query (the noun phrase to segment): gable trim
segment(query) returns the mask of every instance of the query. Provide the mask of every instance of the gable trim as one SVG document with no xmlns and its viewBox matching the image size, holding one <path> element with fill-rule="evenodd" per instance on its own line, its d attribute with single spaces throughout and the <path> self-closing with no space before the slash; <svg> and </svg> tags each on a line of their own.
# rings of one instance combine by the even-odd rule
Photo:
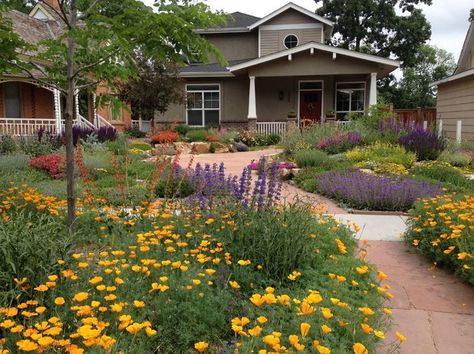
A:
<svg viewBox="0 0 474 354">
<path fill-rule="evenodd" d="M 474 68 L 469 70 L 468 70 L 451 76 L 442 80 L 437 81 L 431 84 L 432 86 L 436 86 L 450 82 L 473 75 L 474 75 Z"/>
<path fill-rule="evenodd" d="M 228 68 L 231 72 L 247 68 L 268 62 L 308 50 L 314 49 L 337 54 L 350 57 L 396 67 L 400 67 L 400 62 L 396 60 L 378 57 L 378 56 L 367 54 L 330 46 L 314 42 L 309 42 L 309 43 L 290 49 L 271 54 L 239 64 L 232 66 Z"/>
<path fill-rule="evenodd" d="M 285 30 L 306 29 L 314 29 L 314 28 L 318 29 L 322 29 L 323 25 L 315 23 L 313 24 L 294 24 L 274 25 L 263 25 L 258 28 L 263 31 L 272 30 Z"/>
<path fill-rule="evenodd" d="M 291 2 L 280 8 L 276 10 L 253 24 L 253 25 L 249 26 L 249 30 L 252 30 L 262 25 L 275 17 L 288 10 L 292 9 L 301 13 L 313 19 L 321 22 L 329 26 L 333 27 L 334 23 L 331 21 L 308 10 Z"/>
<path fill-rule="evenodd" d="M 34 8 L 33 8 L 29 14 L 29 16 L 34 18 L 37 19 L 35 16 L 38 12 L 39 11 L 40 11 L 47 16 L 50 21 L 54 21 L 55 20 L 53 16 L 51 14 L 41 3 L 37 3 Z"/>
</svg>

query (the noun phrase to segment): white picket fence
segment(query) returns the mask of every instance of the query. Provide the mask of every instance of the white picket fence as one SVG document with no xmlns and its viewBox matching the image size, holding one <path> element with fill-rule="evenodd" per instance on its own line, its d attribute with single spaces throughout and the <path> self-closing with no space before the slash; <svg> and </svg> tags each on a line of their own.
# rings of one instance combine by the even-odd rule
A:
<svg viewBox="0 0 474 354">
<path fill-rule="evenodd" d="M 136 128 L 145 133 L 151 132 L 151 121 L 139 120 L 132 120 L 132 128 Z"/>
<path fill-rule="evenodd" d="M 288 123 L 286 122 L 257 122 L 257 132 L 264 135 L 277 134 L 281 136 L 285 134 L 286 134 L 288 127 Z"/>
</svg>

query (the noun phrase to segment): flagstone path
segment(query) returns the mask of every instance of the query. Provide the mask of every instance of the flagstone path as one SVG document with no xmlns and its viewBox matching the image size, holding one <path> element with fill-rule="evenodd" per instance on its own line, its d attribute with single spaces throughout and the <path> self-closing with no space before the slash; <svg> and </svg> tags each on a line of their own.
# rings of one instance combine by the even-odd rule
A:
<svg viewBox="0 0 474 354">
<path fill-rule="evenodd" d="M 315 205 L 323 203 L 327 213 L 332 214 L 343 222 L 356 223 L 362 228 L 356 237 L 370 241 L 362 246 L 368 250 L 368 260 L 386 273 L 394 297 L 387 306 L 393 309 L 392 326 L 386 337 L 388 342 L 394 339 L 396 330 L 402 333 L 409 339 L 402 345 L 400 352 L 404 354 L 474 354 L 474 287 L 465 284 L 451 274 L 437 268 L 424 257 L 408 249 L 400 239 L 406 228 L 406 217 L 391 215 L 365 215 L 349 214 L 331 201 L 323 197 L 302 191 L 294 186 L 285 184 L 283 194 L 285 200 L 290 202 L 301 201 L 311 203 Z M 240 175 L 244 167 L 254 160 L 258 160 L 263 156 L 270 156 L 282 152 L 274 148 L 260 151 L 230 154 L 183 155 L 180 160 L 183 167 L 187 166 L 192 159 L 194 163 L 225 163 L 227 174 Z M 389 350 L 381 346 L 379 353 L 384 354 Z"/>
</svg>

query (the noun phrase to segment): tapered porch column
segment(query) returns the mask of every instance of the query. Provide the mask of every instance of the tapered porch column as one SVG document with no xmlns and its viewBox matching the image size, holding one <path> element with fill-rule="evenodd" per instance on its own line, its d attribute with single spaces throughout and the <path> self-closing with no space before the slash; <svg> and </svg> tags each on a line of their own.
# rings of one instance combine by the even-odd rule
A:
<svg viewBox="0 0 474 354">
<path fill-rule="evenodd" d="M 370 107 L 377 104 L 377 73 L 371 73 L 370 90 L 369 103 L 369 107 Z"/>
<path fill-rule="evenodd" d="M 255 131 L 257 127 L 257 118 L 256 97 L 256 77 L 254 76 L 250 76 L 249 78 L 250 82 L 249 89 L 249 96 L 248 117 L 248 126 L 249 130 Z"/>
<path fill-rule="evenodd" d="M 58 89 L 54 89 L 53 92 L 54 112 L 55 124 L 56 130 L 56 134 L 61 134 L 62 130 L 62 120 L 61 107 L 60 92 Z"/>
</svg>

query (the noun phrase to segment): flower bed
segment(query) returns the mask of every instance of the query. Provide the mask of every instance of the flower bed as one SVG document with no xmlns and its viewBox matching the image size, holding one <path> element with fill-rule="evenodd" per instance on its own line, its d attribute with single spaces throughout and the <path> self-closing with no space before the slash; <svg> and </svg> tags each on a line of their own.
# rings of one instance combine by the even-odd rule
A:
<svg viewBox="0 0 474 354">
<path fill-rule="evenodd" d="M 46 172 L 52 177 L 56 179 L 60 179 L 64 177 L 65 167 L 65 158 L 63 154 L 55 153 L 57 154 L 52 154 L 40 156 L 34 158 L 29 162 L 29 166 Z"/>
<path fill-rule="evenodd" d="M 367 174 L 360 171 L 345 170 L 323 173 L 317 176 L 317 188 L 320 193 L 337 200 L 352 208 L 385 211 L 405 211 L 409 210 L 417 199 L 430 197 L 438 195 L 442 193 L 440 185 L 427 182 L 419 181 L 410 178 L 396 177 L 386 177 Z"/>
<path fill-rule="evenodd" d="M 76 244 L 73 252 L 58 259 L 53 270 L 38 274 L 38 283 L 25 277 L 19 267 L 11 274 L 16 280 L 8 291 L 0 294 L 0 326 L 3 338 L 0 342 L 0 349 L 12 352 L 117 352 L 150 353 L 159 348 L 160 353 L 224 352 L 303 351 L 308 353 L 351 352 L 361 353 L 374 350 L 378 343 L 384 339 L 384 317 L 392 313 L 381 306 L 384 300 L 392 297 L 384 282 L 386 275 L 377 271 L 364 260 L 366 252 L 357 258 L 358 249 L 351 230 L 330 218 L 312 214 L 307 208 L 274 209 L 269 207 L 262 210 L 221 207 L 207 211 L 159 204 L 149 207 L 126 212 L 106 207 L 88 207 L 77 221 L 77 237 L 87 248 Z M 10 218 L 15 220 L 21 212 L 11 204 L 7 212 Z M 38 197 L 33 200 L 18 200 L 22 209 L 30 202 L 36 209 Z M 60 225 L 64 220 L 61 214 L 55 217 Z M 38 208 L 37 214 L 49 212 Z M 406 338 L 398 334 L 399 343 Z M 0 223 L 9 223 L 7 219 L 0 219 Z"/>
<path fill-rule="evenodd" d="M 444 267 L 454 272 L 468 282 L 474 285 L 474 232 L 472 225 L 474 218 L 474 197 L 449 195 L 425 200 L 418 203 L 411 213 L 409 223 L 409 229 L 405 235 L 406 242 L 440 266 Z"/>
</svg>

